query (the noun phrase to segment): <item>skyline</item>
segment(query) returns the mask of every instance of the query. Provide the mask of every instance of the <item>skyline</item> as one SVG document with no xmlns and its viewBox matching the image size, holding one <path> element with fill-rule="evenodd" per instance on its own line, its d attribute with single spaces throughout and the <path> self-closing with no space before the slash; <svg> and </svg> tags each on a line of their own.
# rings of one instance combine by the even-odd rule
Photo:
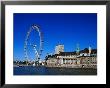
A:
<svg viewBox="0 0 110 88">
<path fill-rule="evenodd" d="M 41 58 L 44 59 L 48 52 L 49 53 L 54 53 L 55 47 L 58 44 L 63 44 L 64 46 L 64 51 L 68 52 L 75 51 L 76 49 L 76 44 L 78 43 L 81 50 L 85 48 L 87 48 L 91 45 L 92 48 L 97 48 L 97 14 L 95 13 L 14 13 L 14 58 L 19 58 L 19 60 L 25 60 L 24 57 L 24 43 L 26 35 L 29 29 L 32 24 L 36 24 L 40 26 L 40 28 L 43 33 L 43 38 L 44 42 L 43 46 L 43 50 Z M 38 43 L 39 38 L 38 33 L 33 31 L 30 36 L 30 41 L 34 43 L 36 42 Z M 33 49 L 32 50 L 31 46 L 29 51 L 31 52 L 30 57 L 35 57 Z"/>
</svg>

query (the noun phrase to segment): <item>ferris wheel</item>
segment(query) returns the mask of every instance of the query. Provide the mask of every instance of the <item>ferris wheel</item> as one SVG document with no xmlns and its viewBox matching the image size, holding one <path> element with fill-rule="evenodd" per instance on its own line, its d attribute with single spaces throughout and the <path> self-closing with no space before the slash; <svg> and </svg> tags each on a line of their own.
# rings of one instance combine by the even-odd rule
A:
<svg viewBox="0 0 110 88">
<path fill-rule="evenodd" d="M 24 45 L 24 50 L 25 58 L 28 62 L 29 61 L 28 48 L 30 45 L 32 47 L 35 53 L 35 61 L 37 61 L 38 62 L 42 53 L 43 49 L 43 36 L 41 31 L 38 25 L 35 24 L 31 26 L 27 33 Z M 34 30 L 38 32 L 39 39 L 38 43 L 39 42 L 38 46 L 39 45 L 38 47 L 37 44 L 35 44 L 29 43 L 29 38 L 32 31 L 33 33 L 33 29 Z"/>
</svg>

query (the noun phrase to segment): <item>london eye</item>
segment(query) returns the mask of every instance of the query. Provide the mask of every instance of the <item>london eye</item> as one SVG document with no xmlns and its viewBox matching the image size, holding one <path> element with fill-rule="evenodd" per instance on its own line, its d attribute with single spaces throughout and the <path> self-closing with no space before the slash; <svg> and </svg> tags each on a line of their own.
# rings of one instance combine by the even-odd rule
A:
<svg viewBox="0 0 110 88">
<path fill-rule="evenodd" d="M 38 65 L 39 63 L 40 58 L 43 50 L 43 36 L 41 30 L 39 26 L 35 24 L 33 24 L 28 31 L 26 35 L 25 41 L 24 44 L 24 50 L 25 58 L 27 62 L 27 66 L 29 62 L 28 63 L 29 60 L 29 58 L 28 51 L 29 53 L 28 48 L 30 45 L 34 51 L 35 56 L 34 59 L 35 63 L 34 64 Z M 36 33 L 37 31 L 38 33 L 39 40 L 37 44 L 30 43 L 29 41 L 30 35 L 35 29 Z M 38 45 L 39 45 L 39 46 L 38 47 Z M 36 64 L 36 62 L 37 62 L 37 63 Z"/>
</svg>

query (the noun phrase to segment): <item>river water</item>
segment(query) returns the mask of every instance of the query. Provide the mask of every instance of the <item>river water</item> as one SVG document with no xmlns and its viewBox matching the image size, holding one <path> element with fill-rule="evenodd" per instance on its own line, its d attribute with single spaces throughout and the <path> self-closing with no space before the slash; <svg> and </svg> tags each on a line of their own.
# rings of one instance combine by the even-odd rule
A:
<svg viewBox="0 0 110 88">
<path fill-rule="evenodd" d="M 36 67 L 30 66 L 24 66 L 22 67 L 14 67 L 14 73 L 12 74 L 17 75 L 97 75 L 97 69 L 87 68 L 57 68 L 53 67 L 55 68 L 50 67 L 40 66 Z"/>
</svg>

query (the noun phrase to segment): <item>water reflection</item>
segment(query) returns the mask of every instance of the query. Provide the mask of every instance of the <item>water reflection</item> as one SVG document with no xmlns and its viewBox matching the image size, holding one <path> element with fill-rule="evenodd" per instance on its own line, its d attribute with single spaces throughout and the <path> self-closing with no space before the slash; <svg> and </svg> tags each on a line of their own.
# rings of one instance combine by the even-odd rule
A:
<svg viewBox="0 0 110 88">
<path fill-rule="evenodd" d="M 24 66 L 22 67 L 14 67 L 14 75 L 97 75 L 97 69 L 94 69 L 90 68 L 92 69 L 88 68 L 56 68 L 41 66 L 37 67 L 29 66 Z"/>
</svg>

